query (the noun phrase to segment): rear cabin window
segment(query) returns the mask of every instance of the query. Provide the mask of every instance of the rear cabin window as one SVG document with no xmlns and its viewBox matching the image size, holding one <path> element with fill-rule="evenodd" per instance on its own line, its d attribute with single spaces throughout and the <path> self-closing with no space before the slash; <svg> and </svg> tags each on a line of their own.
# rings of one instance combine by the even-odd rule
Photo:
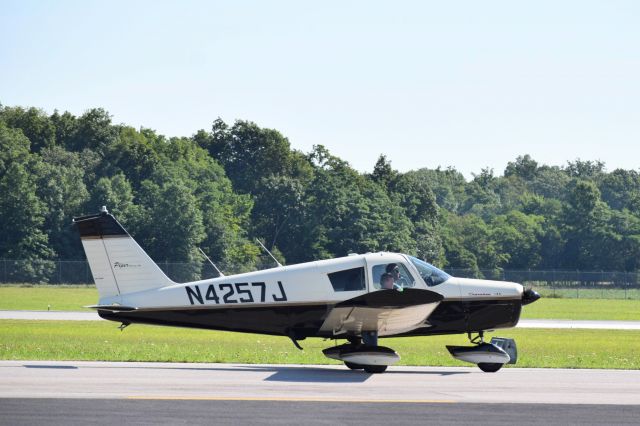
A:
<svg viewBox="0 0 640 426">
<path fill-rule="evenodd" d="M 351 269 L 329 273 L 328 276 L 333 287 L 336 292 L 341 291 L 352 291 L 363 290 L 366 288 L 364 271 L 364 267 L 360 267 Z"/>
</svg>

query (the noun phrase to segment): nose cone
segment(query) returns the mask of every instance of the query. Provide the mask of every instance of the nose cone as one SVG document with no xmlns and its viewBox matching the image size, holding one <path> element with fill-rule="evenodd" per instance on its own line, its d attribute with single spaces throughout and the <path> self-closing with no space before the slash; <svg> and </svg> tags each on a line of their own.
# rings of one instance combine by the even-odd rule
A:
<svg viewBox="0 0 640 426">
<path fill-rule="evenodd" d="M 533 290 L 533 289 L 529 288 L 524 291 L 522 297 L 522 305 L 527 305 L 536 301 L 541 298 L 540 294 Z"/>
</svg>

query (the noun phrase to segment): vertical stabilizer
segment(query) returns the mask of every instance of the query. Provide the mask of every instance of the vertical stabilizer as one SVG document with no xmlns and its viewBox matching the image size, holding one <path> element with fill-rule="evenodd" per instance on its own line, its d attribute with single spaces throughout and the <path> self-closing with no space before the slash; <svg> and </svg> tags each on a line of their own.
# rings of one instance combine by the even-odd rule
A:
<svg viewBox="0 0 640 426">
<path fill-rule="evenodd" d="M 78 229 L 89 265 L 101 299 L 110 298 L 116 299 L 120 295 L 174 284 L 153 261 L 110 213 L 104 207 L 100 213 L 92 215 L 74 218 L 73 222 Z"/>
</svg>

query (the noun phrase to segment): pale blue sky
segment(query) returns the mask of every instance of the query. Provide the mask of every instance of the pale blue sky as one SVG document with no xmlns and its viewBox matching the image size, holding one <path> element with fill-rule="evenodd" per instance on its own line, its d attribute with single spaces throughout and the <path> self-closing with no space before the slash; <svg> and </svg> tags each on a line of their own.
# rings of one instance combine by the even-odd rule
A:
<svg viewBox="0 0 640 426">
<path fill-rule="evenodd" d="M 577 158 L 606 161 L 608 168 L 640 169 L 640 1 L 534 1 L 394 2 L 209 1 L 0 1 L 0 102 L 5 105 L 37 106 L 49 112 L 56 108 L 78 114 L 92 107 L 105 107 L 113 116 L 114 122 L 153 128 L 168 136 L 188 136 L 203 128 L 208 129 L 218 115 L 228 122 L 244 118 L 283 132 L 294 148 L 307 152 L 315 144 L 322 144 L 361 171 L 370 171 L 380 153 L 386 153 L 394 167 L 402 171 L 424 167 L 454 166 L 468 176 L 490 166 L 500 175 L 508 162 L 527 152 L 542 163 L 560 165 Z"/>
</svg>

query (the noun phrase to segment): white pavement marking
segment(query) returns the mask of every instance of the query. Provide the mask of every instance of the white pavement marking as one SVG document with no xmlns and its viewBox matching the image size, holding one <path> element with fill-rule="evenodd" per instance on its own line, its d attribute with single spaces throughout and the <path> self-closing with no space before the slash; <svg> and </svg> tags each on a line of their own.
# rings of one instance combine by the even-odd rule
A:
<svg viewBox="0 0 640 426">
<path fill-rule="evenodd" d="M 534 319 L 521 319 L 516 328 L 536 328 L 559 329 L 605 329 L 628 330 L 640 330 L 640 321 L 576 320 Z M 47 320 L 70 321 L 89 321 L 102 320 L 96 312 L 72 311 L 16 311 L 0 310 L 0 320 L 4 319 L 19 320 Z"/>
<path fill-rule="evenodd" d="M 482 373 L 478 368 L 450 367 L 392 367 L 384 374 L 371 375 L 360 371 L 351 371 L 342 366 L 310 365 L 187 364 L 183 363 L 130 363 L 61 361 L 0 361 L 0 398 L 73 398 L 235 400 L 375 402 L 454 403 L 526 403 L 639 405 L 640 401 L 640 370 L 602 370 L 506 368 L 497 373 Z"/>
</svg>

